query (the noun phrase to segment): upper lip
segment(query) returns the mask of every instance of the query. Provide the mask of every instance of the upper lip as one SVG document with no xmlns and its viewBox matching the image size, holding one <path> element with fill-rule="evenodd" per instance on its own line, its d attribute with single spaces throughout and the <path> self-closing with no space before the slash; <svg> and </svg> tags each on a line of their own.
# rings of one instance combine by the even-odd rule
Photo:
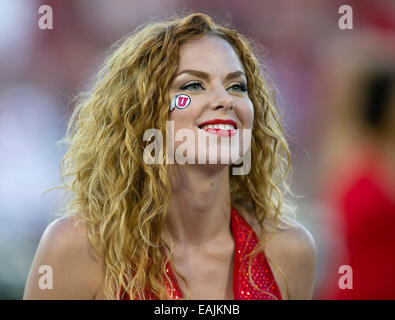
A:
<svg viewBox="0 0 395 320">
<path fill-rule="evenodd" d="M 201 128 L 206 125 L 215 124 L 228 124 L 233 125 L 236 130 L 238 127 L 237 122 L 231 119 L 212 119 L 198 124 L 198 127 Z"/>
</svg>

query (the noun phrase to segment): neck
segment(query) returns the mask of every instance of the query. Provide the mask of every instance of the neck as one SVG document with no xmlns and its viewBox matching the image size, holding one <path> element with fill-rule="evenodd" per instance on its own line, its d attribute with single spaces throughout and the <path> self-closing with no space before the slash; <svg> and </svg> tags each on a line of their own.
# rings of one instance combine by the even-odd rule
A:
<svg viewBox="0 0 395 320">
<path fill-rule="evenodd" d="M 167 218 L 167 229 L 174 242 L 177 243 L 196 245 L 231 234 L 230 225 L 230 208 L 231 204 L 229 182 L 229 167 L 225 166 L 183 165 L 184 166 L 175 165 L 170 168 L 171 186 L 172 193 Z"/>
</svg>

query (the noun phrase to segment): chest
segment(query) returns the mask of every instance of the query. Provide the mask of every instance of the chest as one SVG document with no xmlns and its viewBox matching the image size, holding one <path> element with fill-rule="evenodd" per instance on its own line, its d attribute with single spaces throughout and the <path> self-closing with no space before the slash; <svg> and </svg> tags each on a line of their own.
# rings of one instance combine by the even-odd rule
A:
<svg viewBox="0 0 395 320">
<path fill-rule="evenodd" d="M 232 242 L 228 247 L 218 251 L 214 250 L 202 252 L 194 252 L 182 250 L 174 253 L 173 265 L 179 274 L 175 274 L 178 285 L 180 288 L 184 297 L 187 297 L 189 292 L 190 297 L 195 300 L 206 299 L 210 300 L 214 299 L 227 300 L 233 299 L 233 280 L 234 258 L 233 246 Z"/>
</svg>

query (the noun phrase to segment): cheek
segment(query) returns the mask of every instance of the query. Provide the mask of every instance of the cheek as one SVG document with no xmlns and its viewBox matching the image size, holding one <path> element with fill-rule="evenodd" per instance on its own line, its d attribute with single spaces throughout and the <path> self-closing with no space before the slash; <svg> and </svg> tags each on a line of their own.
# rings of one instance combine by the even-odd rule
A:
<svg viewBox="0 0 395 320">
<path fill-rule="evenodd" d="M 176 131 L 179 129 L 186 128 L 188 128 L 188 130 L 191 126 L 191 120 L 190 120 L 186 111 L 187 110 L 181 110 L 183 111 L 178 110 L 174 110 L 176 111 L 173 111 L 171 116 L 169 117 L 169 121 L 173 121 L 172 122 Z"/>
<path fill-rule="evenodd" d="M 198 108 L 191 102 L 189 106 L 184 109 L 179 109 L 175 108 L 172 112 L 169 113 L 169 121 L 173 121 L 174 127 L 179 129 L 183 128 L 190 129 L 194 129 L 194 127 L 195 123 L 198 118 L 197 110 Z"/>
<path fill-rule="evenodd" d="M 242 105 L 242 106 L 239 110 L 239 117 L 241 120 L 245 128 L 250 128 L 251 130 L 252 126 L 254 117 L 254 109 L 252 104 L 250 101 L 246 103 Z"/>
</svg>

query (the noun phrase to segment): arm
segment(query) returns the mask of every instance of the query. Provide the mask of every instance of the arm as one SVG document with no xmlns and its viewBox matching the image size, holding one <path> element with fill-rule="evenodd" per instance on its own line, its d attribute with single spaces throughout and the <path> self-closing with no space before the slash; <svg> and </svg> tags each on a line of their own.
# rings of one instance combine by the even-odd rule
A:
<svg viewBox="0 0 395 320">
<path fill-rule="evenodd" d="M 86 228 L 81 223 L 77 225 L 72 217 L 65 217 L 53 221 L 46 229 L 41 239 L 32 264 L 26 283 L 23 299 L 94 299 L 104 278 L 103 265 L 102 261 L 93 250 L 88 239 Z M 50 269 L 52 272 L 52 288 L 43 289 L 43 279 L 51 277 Z M 45 285 L 50 285 L 50 281 L 45 281 Z"/>
</svg>

